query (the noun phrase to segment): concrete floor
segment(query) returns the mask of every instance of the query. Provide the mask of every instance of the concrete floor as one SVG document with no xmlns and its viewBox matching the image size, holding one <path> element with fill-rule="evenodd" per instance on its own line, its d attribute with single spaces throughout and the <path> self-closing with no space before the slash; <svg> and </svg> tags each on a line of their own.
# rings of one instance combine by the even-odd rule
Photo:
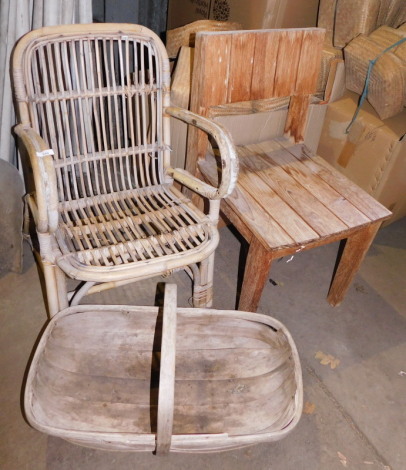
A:
<svg viewBox="0 0 406 470">
<path fill-rule="evenodd" d="M 332 309 L 325 300 L 338 245 L 318 248 L 275 263 L 270 274 L 271 279 L 262 296 L 259 311 L 274 316 L 286 324 L 296 342 L 303 366 L 305 410 L 297 429 L 282 441 L 222 453 L 195 455 L 173 454 L 168 457 L 157 457 L 148 453 L 136 454 L 99 451 L 76 446 L 57 438 L 49 437 L 29 427 L 23 418 L 21 410 L 21 389 L 28 360 L 38 335 L 47 320 L 37 271 L 30 252 L 26 251 L 24 272 L 20 275 L 9 274 L 0 279 L 1 317 L 1 363 L 0 470 L 28 470 L 181 469 L 330 470 L 341 469 L 372 470 L 404 470 L 406 466 L 406 291 L 406 218 L 381 230 L 349 292 L 341 306 Z M 215 307 L 220 308 L 234 308 L 238 261 L 241 249 L 241 242 L 229 229 L 223 228 L 216 260 L 215 281 Z M 158 278 L 89 298 L 87 302 L 146 304 L 153 305 Z M 191 291 L 191 285 L 186 275 L 180 272 L 170 279 L 178 284 L 180 306 L 187 306 Z M 330 364 L 321 364 L 322 355 L 331 355 Z"/>
</svg>

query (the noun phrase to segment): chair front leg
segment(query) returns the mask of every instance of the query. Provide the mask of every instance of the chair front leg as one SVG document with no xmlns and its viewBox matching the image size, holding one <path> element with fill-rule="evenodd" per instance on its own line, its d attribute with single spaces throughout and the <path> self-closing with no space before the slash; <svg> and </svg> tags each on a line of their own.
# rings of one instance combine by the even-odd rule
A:
<svg viewBox="0 0 406 470">
<path fill-rule="evenodd" d="M 46 292 L 47 305 L 49 317 L 52 318 L 59 310 L 59 304 L 57 284 L 55 272 L 55 266 L 47 260 L 42 260 L 42 267 L 44 275 Z"/>
<path fill-rule="evenodd" d="M 54 266 L 55 274 L 56 284 L 58 299 L 59 310 L 63 310 L 69 306 L 67 287 L 66 280 L 66 275 L 58 266 Z"/>
<path fill-rule="evenodd" d="M 38 259 L 41 265 L 44 275 L 47 301 L 48 305 L 48 313 L 51 318 L 61 310 L 69 306 L 66 282 L 66 275 L 55 263 L 52 251 L 52 244 L 54 243 L 53 236 L 48 233 L 43 233 L 37 232 L 38 239 L 40 246 L 40 256 Z"/>
<path fill-rule="evenodd" d="M 201 262 L 199 266 L 199 277 L 194 276 L 193 287 L 193 306 L 196 308 L 211 308 L 213 301 L 213 283 L 214 261 L 214 251 L 210 256 Z"/>
</svg>

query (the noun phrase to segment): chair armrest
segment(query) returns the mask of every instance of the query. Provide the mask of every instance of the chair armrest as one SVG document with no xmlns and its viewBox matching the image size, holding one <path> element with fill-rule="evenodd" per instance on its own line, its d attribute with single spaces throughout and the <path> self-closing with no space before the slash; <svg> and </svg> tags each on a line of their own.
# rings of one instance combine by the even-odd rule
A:
<svg viewBox="0 0 406 470">
<path fill-rule="evenodd" d="M 58 213 L 58 197 L 56 175 L 52 156 L 53 152 L 42 138 L 38 134 L 34 129 L 24 125 L 20 124 L 13 128 L 23 149 L 28 155 L 32 168 L 35 186 L 35 199 L 37 210 L 35 217 L 36 228 L 41 233 L 54 232 L 58 225 L 59 214 Z"/>
<path fill-rule="evenodd" d="M 235 186 L 238 175 L 238 157 L 231 137 L 229 133 L 225 128 L 209 119 L 179 107 L 171 106 L 166 108 L 164 112 L 173 117 L 179 119 L 202 130 L 213 137 L 219 148 L 221 163 L 221 182 L 217 188 L 205 183 L 185 170 L 179 169 L 168 168 L 168 173 L 177 181 L 204 196 L 210 199 L 219 199 L 224 198 L 231 194 Z"/>
</svg>

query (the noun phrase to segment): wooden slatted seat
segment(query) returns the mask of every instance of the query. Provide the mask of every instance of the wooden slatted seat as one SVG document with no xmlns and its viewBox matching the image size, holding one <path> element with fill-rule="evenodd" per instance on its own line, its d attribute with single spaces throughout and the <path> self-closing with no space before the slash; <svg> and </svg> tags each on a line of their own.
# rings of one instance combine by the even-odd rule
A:
<svg viewBox="0 0 406 470">
<path fill-rule="evenodd" d="M 194 305 L 211 306 L 214 251 L 218 243 L 217 225 L 220 199 L 231 192 L 237 173 L 237 158 L 229 134 L 211 120 L 170 105 L 170 88 L 169 61 L 163 44 L 153 32 L 141 26 L 120 24 L 92 24 L 50 27 L 28 33 L 16 45 L 12 62 L 14 91 L 19 124 L 15 128 L 27 174 L 27 188 L 34 188 L 27 199 L 35 222 L 40 248 L 40 261 L 44 271 L 49 311 L 52 315 L 69 305 L 76 305 L 85 294 L 159 274 L 166 275 L 177 269 L 185 269 L 194 280 Z M 182 170 L 170 166 L 170 116 L 196 126 L 212 135 L 221 147 L 224 160 L 224 179 L 219 187 L 214 188 Z M 211 200 L 205 215 L 173 186 L 174 179 Z M 84 285 L 69 294 L 66 290 L 66 276 L 82 281 Z"/>
<path fill-rule="evenodd" d="M 242 109 L 250 107 L 248 101 L 290 97 L 290 102 L 284 135 L 276 139 L 238 147 L 240 172 L 236 188 L 227 201 L 222 202 L 222 211 L 250 244 L 239 303 L 239 310 L 256 311 L 273 260 L 337 240 L 347 240 L 335 272 L 327 300 L 334 306 L 341 302 L 381 223 L 391 215 L 389 211 L 318 156 L 314 154 L 302 143 L 311 96 L 315 89 L 324 33 L 317 29 L 295 29 L 289 30 L 255 31 L 220 33 L 198 33 L 196 40 L 196 59 L 193 76 L 191 109 L 210 115 L 211 109 L 220 110 L 230 103 L 240 103 Z M 210 152 L 206 155 L 207 139 L 191 129 L 189 142 L 188 169 L 202 175 L 213 183 L 217 181 L 219 166 Z"/>
</svg>

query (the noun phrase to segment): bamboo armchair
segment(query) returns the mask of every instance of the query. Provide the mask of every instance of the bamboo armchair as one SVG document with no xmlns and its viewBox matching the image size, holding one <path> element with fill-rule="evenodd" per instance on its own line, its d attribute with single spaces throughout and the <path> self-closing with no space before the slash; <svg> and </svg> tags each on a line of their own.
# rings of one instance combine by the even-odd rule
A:
<svg viewBox="0 0 406 470">
<path fill-rule="evenodd" d="M 38 235 L 50 316 L 62 309 L 79 303 L 83 295 L 156 275 L 164 275 L 184 268 L 194 280 L 193 297 L 194 306 L 211 306 L 214 252 L 219 240 L 217 227 L 220 199 L 231 193 L 238 175 L 237 159 L 231 139 L 221 126 L 208 119 L 170 105 L 170 79 L 167 53 L 161 41 L 153 32 L 142 26 L 119 24 L 90 24 L 49 27 L 27 33 L 17 44 L 13 55 L 12 72 L 16 105 L 19 123 L 15 128 L 23 158 L 29 159 L 36 190 L 27 197 Z M 212 136 L 221 149 L 222 179 L 217 188 L 205 183 L 183 170 L 170 167 L 170 130 L 169 121 L 171 116 L 198 127 Z M 209 209 L 205 215 L 173 186 L 174 179 L 209 200 Z M 65 277 L 83 281 L 79 289 L 68 294 Z"/>
</svg>

